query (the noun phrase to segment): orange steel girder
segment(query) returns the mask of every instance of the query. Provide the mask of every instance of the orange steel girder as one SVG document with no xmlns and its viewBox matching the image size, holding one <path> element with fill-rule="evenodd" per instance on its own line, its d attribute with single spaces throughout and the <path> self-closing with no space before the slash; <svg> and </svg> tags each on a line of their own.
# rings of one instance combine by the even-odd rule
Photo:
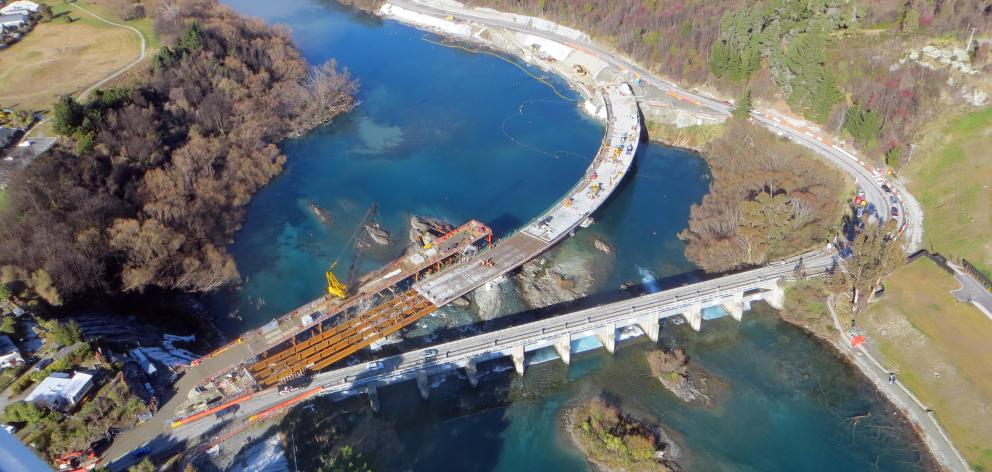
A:
<svg viewBox="0 0 992 472">
<path fill-rule="evenodd" d="M 249 369 L 260 384 L 267 387 L 306 369 L 316 371 L 333 363 L 385 337 L 418 320 L 437 309 L 432 303 L 413 290 L 409 290 L 401 295 L 393 298 L 364 314 L 357 316 L 266 359 L 262 359 L 253 365 Z"/>
</svg>

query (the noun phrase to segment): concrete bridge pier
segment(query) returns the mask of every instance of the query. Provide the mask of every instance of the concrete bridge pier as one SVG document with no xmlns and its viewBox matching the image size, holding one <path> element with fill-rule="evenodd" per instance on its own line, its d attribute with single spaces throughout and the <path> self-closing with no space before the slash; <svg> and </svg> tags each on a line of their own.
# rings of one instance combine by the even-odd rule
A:
<svg viewBox="0 0 992 472">
<path fill-rule="evenodd" d="M 658 342 L 660 329 L 660 323 L 657 314 L 648 315 L 642 316 L 637 320 L 637 324 L 642 331 L 647 335 L 652 342 Z"/>
<path fill-rule="evenodd" d="M 562 361 L 567 365 L 571 364 L 570 363 L 571 345 L 571 338 L 570 334 L 564 334 L 559 340 L 555 342 L 554 347 Z"/>
<path fill-rule="evenodd" d="M 701 302 L 696 302 L 691 306 L 687 312 L 683 313 L 683 315 L 690 326 L 694 330 L 698 332 L 701 330 L 702 312 Z"/>
<path fill-rule="evenodd" d="M 424 401 L 428 400 L 430 392 L 430 380 L 425 371 L 421 370 L 417 373 L 416 381 L 417 379 L 417 385 L 421 396 Z"/>
<path fill-rule="evenodd" d="M 736 321 L 742 321 L 744 307 L 743 302 L 743 292 L 737 292 L 732 295 L 731 300 L 722 302 L 723 307 Z"/>
<path fill-rule="evenodd" d="M 778 310 L 783 309 L 784 305 L 784 289 L 776 285 L 773 289 L 766 293 L 763 298 L 769 305 Z"/>
<path fill-rule="evenodd" d="M 614 354 L 616 347 L 616 323 L 609 323 L 608 325 L 602 328 L 597 332 L 597 336 L 604 347 L 609 353 Z"/>
<path fill-rule="evenodd" d="M 514 364 L 515 369 L 518 374 L 522 376 L 525 370 L 525 350 L 523 345 L 519 345 L 521 346 L 514 347 L 512 353 L 512 357 Z"/>
<path fill-rule="evenodd" d="M 465 372 L 471 386 L 471 387 L 476 388 L 478 385 L 478 376 L 477 365 L 475 360 L 470 359 L 467 364 L 464 368 Z"/>
<path fill-rule="evenodd" d="M 365 387 L 366 393 L 369 399 L 371 408 L 373 412 L 378 413 L 380 410 L 380 403 L 378 394 L 377 387 L 374 383 L 370 383 Z"/>
</svg>

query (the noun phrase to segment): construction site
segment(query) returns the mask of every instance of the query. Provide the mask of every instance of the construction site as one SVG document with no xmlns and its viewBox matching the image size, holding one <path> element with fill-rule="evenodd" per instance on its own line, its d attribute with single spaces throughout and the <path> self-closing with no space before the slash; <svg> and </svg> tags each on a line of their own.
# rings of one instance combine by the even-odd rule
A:
<svg viewBox="0 0 992 472">
<path fill-rule="evenodd" d="M 336 258 L 326 273 L 326 292 L 322 296 L 250 332 L 215 351 L 192 362 L 184 380 L 190 390 L 187 398 L 175 409 L 173 428 L 214 414 L 219 417 L 236 411 L 239 405 L 261 392 L 277 388 L 281 396 L 307 386 L 311 376 L 386 338 L 493 279 L 510 272 L 592 222 L 591 214 L 613 193 L 630 170 L 641 136 L 640 119 L 631 88 L 625 82 L 602 88 L 602 102 L 609 124 L 599 150 L 580 180 L 550 208 L 517 231 L 495 242 L 490 227 L 474 219 L 456 228 L 431 220 L 401 257 L 379 269 L 360 277 L 354 277 L 354 263 L 343 283 L 335 274 Z M 367 213 L 342 251 L 359 249 L 367 243 L 362 240 L 377 231 L 374 205 Z M 369 371 L 383 368 L 371 361 Z M 360 361 L 352 357 L 348 365 Z"/>
</svg>

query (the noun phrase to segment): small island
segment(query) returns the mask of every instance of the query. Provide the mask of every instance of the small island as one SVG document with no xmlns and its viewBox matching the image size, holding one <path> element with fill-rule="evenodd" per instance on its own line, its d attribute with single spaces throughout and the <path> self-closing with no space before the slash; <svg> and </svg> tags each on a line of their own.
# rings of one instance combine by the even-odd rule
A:
<svg viewBox="0 0 992 472">
<path fill-rule="evenodd" d="M 647 357 L 652 373 L 663 385 L 680 399 L 686 402 L 711 407 L 716 406 L 716 396 L 712 390 L 719 386 L 726 387 L 725 383 L 714 378 L 697 366 L 690 366 L 686 354 L 680 348 L 669 350 L 656 350 L 648 353 Z"/>
<path fill-rule="evenodd" d="M 660 427 L 652 425 L 627 413 L 605 399 L 597 396 L 586 400 L 570 408 L 566 408 L 562 413 L 563 423 L 570 440 L 586 457 L 602 471 L 615 471 L 620 470 L 670 472 L 682 470 L 675 461 L 680 455 L 678 449 Z"/>
</svg>

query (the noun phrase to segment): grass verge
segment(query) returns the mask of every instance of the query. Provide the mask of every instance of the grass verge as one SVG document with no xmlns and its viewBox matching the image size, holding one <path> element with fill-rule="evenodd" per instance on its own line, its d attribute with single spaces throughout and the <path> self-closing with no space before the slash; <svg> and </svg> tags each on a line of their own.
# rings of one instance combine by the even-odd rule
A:
<svg viewBox="0 0 992 472">
<path fill-rule="evenodd" d="M 976 470 L 992 470 L 992 342 L 992 321 L 972 305 L 956 301 L 949 291 L 959 288 L 957 281 L 927 258 L 921 258 L 897 270 L 886 282 L 886 294 L 873 304 L 859 322 L 880 350 L 885 364 L 893 366 L 902 382 L 925 404 L 932 408 L 954 443 Z"/>
<path fill-rule="evenodd" d="M 924 207 L 925 216 L 924 220 L 926 245 L 950 258 L 966 258 L 987 274 L 992 274 L 992 211 L 992 159 L 988 158 L 992 143 L 992 106 L 982 110 L 943 118 L 935 123 L 921 141 L 903 172 L 910 181 L 909 189 Z"/>
</svg>

